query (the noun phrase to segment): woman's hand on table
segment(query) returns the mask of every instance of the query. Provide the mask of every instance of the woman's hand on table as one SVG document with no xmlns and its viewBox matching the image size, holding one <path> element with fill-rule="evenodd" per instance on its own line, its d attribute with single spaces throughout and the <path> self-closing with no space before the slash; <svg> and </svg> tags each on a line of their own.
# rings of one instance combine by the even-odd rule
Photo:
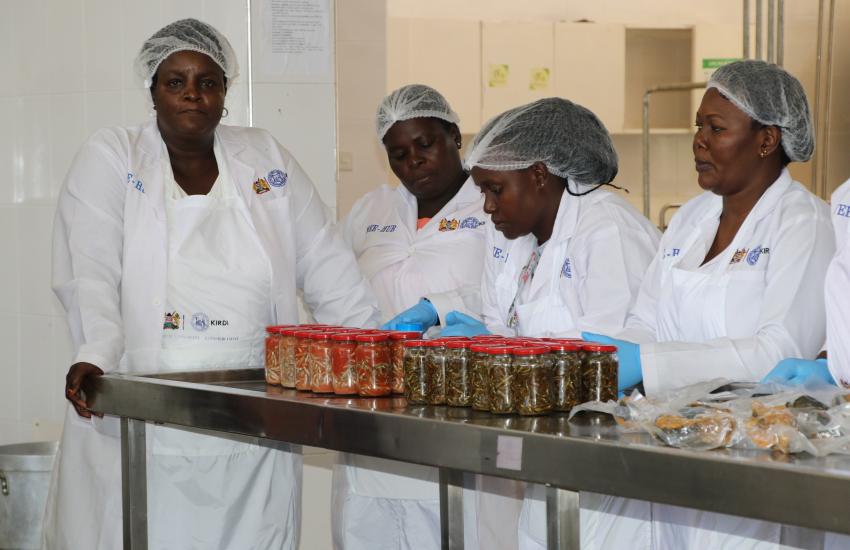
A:
<svg viewBox="0 0 850 550">
<path fill-rule="evenodd" d="M 71 366 L 66 377 L 65 396 L 71 403 L 79 416 L 86 418 L 91 418 L 91 411 L 89 411 L 85 396 L 81 389 L 82 384 L 85 378 L 90 375 L 99 376 L 105 374 L 100 368 L 90 363 L 80 362 Z M 102 414 L 94 413 L 98 416 L 102 416 Z"/>
</svg>

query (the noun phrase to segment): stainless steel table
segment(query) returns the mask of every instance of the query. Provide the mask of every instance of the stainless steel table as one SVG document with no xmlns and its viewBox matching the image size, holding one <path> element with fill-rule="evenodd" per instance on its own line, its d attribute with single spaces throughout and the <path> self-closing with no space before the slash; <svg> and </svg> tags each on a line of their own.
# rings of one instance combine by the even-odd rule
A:
<svg viewBox="0 0 850 550">
<path fill-rule="evenodd" d="M 464 472 L 485 474 L 546 485 L 549 549 L 578 550 L 578 491 L 591 491 L 695 508 L 850 534 L 850 513 L 846 513 L 850 487 L 850 457 L 834 456 L 819 458 L 739 450 L 696 452 L 663 447 L 644 434 L 620 434 L 611 421 L 599 416 L 568 420 L 563 414 L 541 417 L 498 416 L 466 409 L 437 406 L 408 406 L 403 398 L 352 398 L 316 395 L 265 385 L 262 369 L 142 376 L 108 375 L 95 379 L 87 391 L 93 410 L 121 417 L 125 549 L 142 550 L 147 548 L 145 421 L 198 428 L 262 438 L 270 447 L 285 442 L 439 467 L 443 549 L 457 550 L 463 547 L 462 485 Z"/>
</svg>

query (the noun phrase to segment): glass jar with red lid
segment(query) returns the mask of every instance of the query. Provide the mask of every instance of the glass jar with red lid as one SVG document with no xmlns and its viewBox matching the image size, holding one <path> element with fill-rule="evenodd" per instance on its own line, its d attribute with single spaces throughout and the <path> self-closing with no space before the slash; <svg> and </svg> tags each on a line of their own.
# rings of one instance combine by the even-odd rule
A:
<svg viewBox="0 0 850 550">
<path fill-rule="evenodd" d="M 513 358 L 513 373 L 514 399 L 517 411 L 522 415 L 529 416 L 547 414 L 552 411 L 553 400 L 552 395 L 552 364 L 549 356 L 550 347 L 541 345 L 530 345 L 516 348 L 512 351 Z"/>
<path fill-rule="evenodd" d="M 446 342 L 446 373 L 445 377 L 446 389 L 445 396 L 447 405 L 467 407 L 472 405 L 472 388 L 470 372 L 470 361 L 471 353 L 470 349 L 472 342 L 468 340 L 451 340 Z"/>
<path fill-rule="evenodd" d="M 281 331 L 280 356 L 281 371 L 280 380 L 280 385 L 286 388 L 295 388 L 295 346 L 296 340 L 295 333 L 302 329 L 296 326 L 288 326 Z"/>
<path fill-rule="evenodd" d="M 423 333 L 408 331 L 394 331 L 389 333 L 392 370 L 392 392 L 396 394 L 404 394 L 404 341 L 414 339 L 420 339 Z"/>
<path fill-rule="evenodd" d="M 600 401 L 604 402 L 617 399 L 618 381 L 618 363 L 616 346 L 596 344 L 585 344 L 581 347 L 583 352 L 582 363 L 582 378 L 581 382 L 583 402 L 594 401 Z"/>
<path fill-rule="evenodd" d="M 362 396 L 370 397 L 390 395 L 392 391 L 391 380 L 391 365 L 390 350 L 388 345 L 389 335 L 380 333 L 359 333 L 354 337 L 357 344 L 355 352 L 355 366 L 357 374 L 358 394 Z"/>
<path fill-rule="evenodd" d="M 428 391 L 428 403 L 432 405 L 441 405 L 446 403 L 446 385 L 445 380 L 446 370 L 446 354 L 445 341 L 440 339 L 426 341 L 425 345 L 426 349 L 426 375 Z"/>
<path fill-rule="evenodd" d="M 514 388 L 514 371 L 512 353 L 516 346 L 503 346 L 495 345 L 487 348 L 486 352 L 488 356 L 487 364 L 489 396 L 489 411 L 496 414 L 509 414 L 516 411 L 516 402 Z"/>
<path fill-rule="evenodd" d="M 294 349 L 295 375 L 295 389 L 302 391 L 310 391 L 312 386 L 310 365 L 311 363 L 310 349 L 311 343 L 310 336 L 318 331 L 315 329 L 299 330 L 294 333 L 295 340 Z"/>
<path fill-rule="evenodd" d="M 334 333 L 331 337 L 331 349 L 333 384 L 333 392 L 340 395 L 353 395 L 358 393 L 357 376 L 355 365 L 355 352 L 357 345 L 354 337 L 360 332 L 350 331 Z"/>
<path fill-rule="evenodd" d="M 427 340 L 416 339 L 416 340 L 403 340 L 404 352 L 404 379 L 405 397 L 410 405 L 415 405 L 428 404 L 427 348 L 426 349 Z"/>
<path fill-rule="evenodd" d="M 496 345 L 505 345 L 505 339 L 487 339 L 487 341 L 479 343 L 474 341 L 470 343 L 470 354 L 469 365 L 471 400 L 471 405 L 473 409 L 481 411 L 489 411 L 489 356 L 486 352 L 487 348 Z"/>
<path fill-rule="evenodd" d="M 582 346 L 577 341 L 566 339 L 550 339 L 546 344 L 550 349 L 550 354 L 553 361 L 553 382 L 552 386 L 553 396 L 553 410 L 568 412 L 575 406 L 581 403 L 582 351 Z"/>
<path fill-rule="evenodd" d="M 266 327 L 265 348 L 265 358 L 264 362 L 265 378 L 267 384 L 279 385 L 281 372 L 280 370 L 281 362 L 281 343 L 282 339 L 281 332 L 285 327 L 280 325 Z"/>
<path fill-rule="evenodd" d="M 310 372 L 311 390 L 316 393 L 332 393 L 334 390 L 333 386 L 332 365 L 330 332 L 317 332 L 310 336 L 311 344 L 309 349 L 310 357 Z"/>
</svg>

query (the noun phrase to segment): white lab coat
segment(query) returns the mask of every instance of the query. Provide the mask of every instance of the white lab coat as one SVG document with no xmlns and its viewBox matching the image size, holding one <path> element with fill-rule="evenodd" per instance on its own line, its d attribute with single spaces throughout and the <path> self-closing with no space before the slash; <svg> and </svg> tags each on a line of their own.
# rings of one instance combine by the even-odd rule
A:
<svg viewBox="0 0 850 550">
<path fill-rule="evenodd" d="M 792 179 L 786 168 L 755 205 L 728 248 L 706 266 L 700 266 L 716 235 L 723 198 L 707 192 L 687 202 L 673 218 L 641 288 L 639 297 L 620 338 L 640 343 L 645 388 L 648 394 L 717 377 L 741 380 L 760 380 L 784 357 L 814 357 L 823 343 L 825 327 L 822 291 L 826 268 L 835 248 L 827 206 Z M 594 528 L 583 522 L 583 532 L 604 538 L 606 546 L 671 550 L 717 548 L 742 548 L 764 550 L 809 546 L 792 543 L 796 529 L 762 521 L 603 495 L 593 514 Z"/>
<path fill-rule="evenodd" d="M 342 224 L 342 235 L 355 252 L 361 270 L 376 294 L 384 317 L 388 320 L 418 302 L 420 298 L 427 297 L 437 310 L 441 324 L 445 324 L 444 315 L 454 309 L 475 316 L 480 315 L 480 276 L 483 259 L 484 233 L 490 223 L 483 211 L 483 197 L 470 177 L 456 194 L 421 230 L 417 230 L 417 200 L 401 185 L 394 187 L 383 185 L 358 200 Z"/>
<path fill-rule="evenodd" d="M 89 361 L 107 372 L 138 373 L 154 371 L 160 363 L 164 311 L 168 297 L 168 241 L 164 175 L 170 173 L 170 163 L 154 121 L 140 127 L 99 130 L 76 156 L 60 196 L 54 230 L 53 288 L 65 307 L 77 352 L 73 362 Z M 296 289 L 303 289 L 303 298 L 319 322 L 375 327 L 380 319 L 373 295 L 357 269 L 355 259 L 335 231 L 329 211 L 296 161 L 265 130 L 218 126 L 216 136 L 226 171 L 239 194 L 245 217 L 269 266 L 269 318 L 276 323 L 297 323 Z M 113 418 L 88 421 L 78 417 L 69 406 L 63 438 L 54 472 L 45 525 L 46 548 L 111 550 L 121 545 L 120 441 Z M 247 476 L 260 486 L 273 481 L 286 497 L 283 510 L 265 510 L 267 504 L 245 493 L 239 512 L 223 517 L 231 537 L 220 541 L 222 548 L 296 548 L 298 538 L 301 456 L 296 452 L 276 451 L 258 465 L 256 476 Z M 241 528 L 240 514 L 246 519 L 256 515 L 281 517 L 286 537 L 266 538 L 269 532 L 247 532 Z M 204 457 L 219 479 L 240 479 L 240 462 L 224 457 Z M 175 484 L 161 487 L 149 478 L 149 499 L 163 497 Z M 205 506 L 215 507 L 214 500 L 202 501 L 187 512 L 196 523 Z M 205 473 L 184 482 L 202 488 Z M 181 463 L 180 451 L 170 457 Z M 230 487 L 229 491 L 243 491 L 246 487 Z"/>
<path fill-rule="evenodd" d="M 622 198 L 602 188 L 580 197 L 563 194 L 551 236 L 544 248 L 527 293 L 523 293 L 517 306 L 518 326 L 514 329 L 507 326 L 508 312 L 517 292 L 519 275 L 537 244 L 536 236 L 529 234 L 511 241 L 491 227 L 488 233 L 488 252 L 482 283 L 483 318 L 491 332 L 514 336 L 547 337 L 553 336 L 576 337 L 583 331 L 610 333 L 619 331 L 624 326 L 629 309 L 634 302 L 644 274 L 657 248 L 660 234 L 654 226 Z M 519 522 L 518 543 L 521 550 L 542 549 L 546 547 L 546 516 L 544 487 L 533 484 L 527 488 Z M 581 500 L 595 496 L 583 493 Z"/>
<path fill-rule="evenodd" d="M 848 232 L 850 232 L 850 179 L 835 191 L 831 198 L 831 213 L 836 242 L 836 255 L 831 263 L 827 273 L 825 287 L 825 300 L 827 327 L 828 366 L 833 377 L 838 383 L 846 387 L 850 387 L 850 315 L 850 251 L 848 245 Z"/>
<path fill-rule="evenodd" d="M 482 268 L 485 230 L 490 223 L 483 211 L 483 198 L 472 180 L 468 179 L 452 199 L 421 229 L 417 231 L 417 200 L 403 186 L 393 187 L 384 185 L 366 195 L 358 201 L 342 224 L 344 237 L 351 245 L 361 270 L 369 281 L 376 295 L 385 319 L 391 318 L 426 296 L 436 308 L 442 325 L 449 310 L 459 310 L 474 316 L 480 315 L 480 274 Z M 357 455 L 343 454 L 334 472 L 333 521 L 335 548 L 351 550 L 381 548 L 421 550 L 440 547 L 438 471 L 434 468 Z M 468 525 L 467 547 L 474 548 L 474 530 Z"/>
</svg>

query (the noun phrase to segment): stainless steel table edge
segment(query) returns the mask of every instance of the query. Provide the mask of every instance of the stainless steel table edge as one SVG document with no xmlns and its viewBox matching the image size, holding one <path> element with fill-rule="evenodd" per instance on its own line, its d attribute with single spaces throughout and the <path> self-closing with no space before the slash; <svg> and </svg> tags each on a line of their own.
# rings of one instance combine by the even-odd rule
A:
<svg viewBox="0 0 850 550">
<path fill-rule="evenodd" d="M 221 383 L 203 384 L 155 377 L 110 375 L 98 378 L 93 389 L 92 407 L 107 414 L 257 437 L 438 467 L 445 471 L 479 473 L 543 484 L 558 489 L 590 491 L 840 532 L 850 533 L 850 522 L 842 511 L 850 490 L 850 466 L 827 469 L 822 459 L 790 464 L 771 462 L 767 453 L 694 452 L 648 444 L 629 444 L 590 437 L 557 436 L 445 418 L 421 418 L 410 414 L 362 410 L 338 405 L 339 399 L 293 397 L 227 387 L 223 376 Z M 499 442 L 507 438 L 519 439 L 521 463 L 500 469 Z M 551 492 L 546 499 L 552 505 L 570 500 Z M 243 372 L 246 380 L 261 370 Z"/>
</svg>

